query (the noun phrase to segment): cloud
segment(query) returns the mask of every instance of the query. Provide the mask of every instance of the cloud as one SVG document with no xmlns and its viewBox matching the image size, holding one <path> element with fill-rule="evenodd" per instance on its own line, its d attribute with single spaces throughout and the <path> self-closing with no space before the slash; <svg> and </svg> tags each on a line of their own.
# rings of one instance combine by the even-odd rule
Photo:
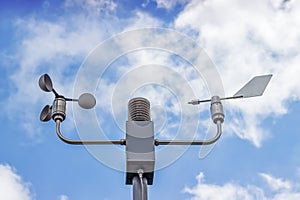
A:
<svg viewBox="0 0 300 200">
<path fill-rule="evenodd" d="M 193 129 L 197 124 L 199 114 L 197 109 L 186 103 L 195 97 L 194 93 L 201 94 L 207 94 L 201 90 L 206 86 L 197 71 L 188 61 L 192 62 L 193 55 L 188 55 L 196 52 L 196 47 L 191 48 L 191 41 L 185 40 L 182 44 L 172 42 L 184 39 L 170 31 L 163 32 L 159 34 L 159 30 L 154 31 L 146 28 L 141 34 L 137 34 L 140 32 L 126 32 L 119 38 L 113 38 L 120 44 L 115 48 L 105 48 L 106 53 L 109 51 L 120 51 L 121 58 L 109 66 L 107 66 L 109 73 L 104 74 L 101 78 L 101 83 L 98 91 L 97 96 L 104 96 L 99 100 L 98 105 L 102 111 L 96 113 L 104 113 L 103 111 L 111 112 L 113 111 L 120 127 L 125 127 L 127 102 L 133 96 L 143 96 L 150 100 L 152 105 L 157 105 L 164 109 L 166 113 L 173 116 L 171 125 L 175 125 L 175 123 L 179 126 L 186 127 L 185 130 L 178 131 L 184 136 L 191 137 L 194 133 Z M 91 74 L 88 70 L 84 77 L 89 77 L 91 82 Z M 198 63 L 203 61 L 196 61 L 204 72 L 207 69 Z M 151 46 L 157 47 L 159 49 L 140 48 Z M 125 54 L 119 49 L 127 49 L 129 52 Z M 108 124 L 106 116 L 102 122 L 104 124 Z M 177 133 L 173 130 L 166 130 L 171 132 L 173 136 Z M 173 55 L 172 51 L 182 55 L 178 56 Z M 187 119 L 186 121 L 180 121 L 180 117 Z M 103 62 L 99 58 L 96 63 Z M 94 56 L 100 58 L 101 54 Z M 131 51 L 137 47 L 137 51 Z M 96 49 L 95 52 L 103 52 Z M 124 64 L 119 60 L 125 60 Z M 155 76 L 149 76 L 149 74 L 155 74 Z M 91 72 L 95 74 L 95 69 Z M 175 121 L 174 116 L 178 117 Z M 127 38 L 122 40 L 120 38 Z"/>
<path fill-rule="evenodd" d="M 34 199 L 32 194 L 30 190 L 30 183 L 27 183 L 23 181 L 21 176 L 16 173 L 16 172 L 11 166 L 7 165 L 0 164 L 0 193 L 1 199 L 10 200 L 30 200 Z"/>
<path fill-rule="evenodd" d="M 68 200 L 69 199 L 67 195 L 60 195 L 58 199 L 61 200 Z"/>
<path fill-rule="evenodd" d="M 191 0 L 146 0 L 140 5 L 145 8 L 146 7 L 148 6 L 150 2 L 155 2 L 157 7 L 157 8 L 166 9 L 168 11 L 172 10 L 173 9 L 178 5 L 181 5 L 182 6 L 188 3 Z"/>
<path fill-rule="evenodd" d="M 299 48 L 300 42 L 300 25 L 298 22 L 300 15 L 300 5 L 299 1 L 260 0 L 250 1 L 246 1 L 230 0 L 225 2 L 221 0 L 199 1 L 196 0 L 189 3 L 179 15 L 175 21 L 174 26 L 178 29 L 189 34 L 193 32 L 193 37 L 205 48 L 209 55 L 217 66 L 222 77 L 224 87 L 227 95 L 232 95 L 253 76 L 272 73 L 274 75 L 263 97 L 252 99 L 233 101 L 229 102 L 226 106 L 229 116 L 239 119 L 234 122 L 231 122 L 235 120 L 226 121 L 225 128 L 225 132 L 234 133 L 241 138 L 251 141 L 255 146 L 259 147 L 269 134 L 267 130 L 260 127 L 263 120 L 269 117 L 275 117 L 288 113 L 288 107 L 291 102 L 300 100 L 300 89 L 297 76 L 300 72 L 298 64 L 300 61 L 300 52 Z M 238 115 L 239 111 L 242 115 L 242 118 Z"/>
<path fill-rule="evenodd" d="M 184 192 L 192 195 L 191 200 L 220 200 L 224 199 L 239 200 L 239 199 L 252 200 L 258 199 L 263 200 L 277 200 L 281 199 L 290 200 L 294 200 L 299 199 L 300 195 L 300 190 L 297 185 L 292 183 L 288 181 L 282 181 L 282 179 L 273 177 L 268 174 L 260 174 L 262 178 L 266 181 L 268 185 L 272 190 L 271 195 L 265 195 L 270 193 L 262 187 L 251 185 L 243 186 L 236 183 L 229 182 L 222 185 L 212 184 L 205 183 L 204 176 L 202 172 L 196 177 L 198 182 L 196 186 L 190 187 L 185 187 Z"/>
<path fill-rule="evenodd" d="M 284 181 L 281 179 L 272 177 L 271 175 L 264 173 L 260 173 L 260 175 L 268 184 L 273 191 L 284 190 L 290 190 L 292 186 L 290 182 L 288 181 Z"/>
<path fill-rule="evenodd" d="M 288 103 L 300 99 L 300 89 L 297 82 L 299 73 L 300 51 L 297 47 L 300 45 L 298 20 L 300 4 L 295 1 L 289 1 L 285 3 L 278 1 L 246 1 L 242 3 L 236 0 L 231 0 L 225 3 L 219 0 L 209 1 L 190 1 L 174 22 L 174 26 L 167 25 L 193 36 L 206 50 L 213 61 L 217 66 L 222 78 L 226 94 L 231 95 L 253 76 L 264 74 L 273 73 L 274 75 L 263 97 L 253 99 L 229 101 L 225 106 L 228 121 L 225 122 L 224 131 L 229 135 L 233 133 L 243 139 L 251 141 L 258 148 L 270 134 L 267 129 L 261 128 L 261 122 L 270 116 L 275 117 L 288 113 Z M 16 62 L 17 68 L 11 73 L 11 80 L 15 87 L 9 96 L 7 110 L 11 118 L 20 120 L 23 127 L 31 138 L 39 138 L 40 127 L 32 122 L 38 119 L 38 114 L 32 116 L 32 112 L 39 113 L 41 107 L 36 106 L 52 102 L 50 95 L 45 96 L 37 86 L 38 77 L 43 73 L 54 74 L 53 79 L 56 89 L 67 96 L 71 96 L 77 68 L 84 58 L 96 45 L 112 35 L 122 31 L 145 27 L 156 27 L 165 26 L 163 21 L 137 10 L 133 11 L 131 16 L 127 18 L 119 18 L 112 14 L 116 6 L 111 5 L 108 1 L 85 1 L 82 12 L 70 12 L 79 7 L 81 0 L 69 0 L 64 2 L 64 18 L 58 18 L 53 20 L 41 19 L 37 16 L 33 16 L 18 20 L 16 25 L 23 36 L 19 40 L 20 45 L 16 53 Z M 166 58 L 156 52 L 140 53 L 127 58 L 131 66 L 136 66 L 153 62 L 160 64 L 173 64 L 172 57 Z M 201 79 L 190 77 L 189 67 L 174 67 L 179 74 L 187 74 L 187 80 L 195 91 L 200 94 L 199 98 L 206 98 L 205 85 Z M 164 5 L 183 3 L 183 1 L 159 1 Z M 110 7 L 111 13 L 97 12 L 106 7 Z M 111 90 L 115 86 L 108 82 L 107 88 Z M 95 12 L 102 17 L 93 17 Z M 69 112 L 67 120 L 72 119 Z M 122 73 L 122 66 L 117 70 Z M 256 5 L 260 5 L 260 9 L 256 9 Z M 182 49 L 187 47 L 182 43 Z M 134 38 L 136 42 L 141 38 Z M 20 113 L 17 117 L 14 113 Z M 96 10 L 92 9 L 94 5 Z M 139 42 L 148 42 L 143 40 Z"/>
<path fill-rule="evenodd" d="M 114 1 L 108 0 L 66 0 L 64 3 L 65 8 L 68 9 L 76 8 L 80 8 L 80 10 L 85 12 L 86 13 L 98 16 L 103 13 L 107 14 L 116 10 L 117 6 L 117 5 Z"/>
<path fill-rule="evenodd" d="M 218 75 L 215 69 L 206 66 L 212 66 L 203 53 L 202 49 L 197 48 L 197 45 L 190 40 L 174 31 L 162 29 L 140 29 L 138 30 L 125 32 L 111 39 L 106 41 L 95 50 L 86 61 L 87 65 L 82 66 L 81 70 L 76 79 L 76 89 L 81 90 L 82 79 L 91 88 L 95 88 L 98 99 L 96 112 L 90 113 L 84 112 L 91 115 L 89 117 L 83 113 L 79 113 L 76 123 L 77 129 L 80 135 L 85 139 L 92 139 L 93 136 L 84 133 L 92 127 L 96 130 L 116 139 L 117 137 L 115 132 L 119 132 L 119 136 L 123 137 L 119 130 L 115 131 L 118 125 L 124 131 L 127 112 L 127 103 L 130 98 L 136 96 L 142 96 L 148 98 L 151 102 L 151 106 L 158 106 L 159 109 L 154 109 L 154 116 L 160 115 L 156 111 L 164 114 L 162 121 L 163 127 L 157 127 L 159 130 L 159 138 L 178 139 L 190 139 L 198 136 L 196 133 L 199 120 L 198 109 L 186 103 L 195 97 L 195 94 L 203 94 L 201 88 L 206 86 L 197 71 L 204 71 L 205 75 L 210 76 L 211 74 Z M 160 154 L 157 168 L 162 168 L 174 161 L 189 147 L 176 149 L 167 147 L 161 151 L 172 151 L 172 156 L 168 153 Z M 92 119 L 96 113 L 99 121 L 94 120 L 86 120 L 87 118 Z M 113 163 L 107 165 L 112 166 L 116 169 L 121 169 Z M 213 83 L 219 81 L 218 76 L 215 77 Z M 101 154 L 94 153 L 103 161 Z M 193 93 L 195 88 L 200 89 L 197 93 Z M 112 62 L 111 59 L 118 57 L 118 60 Z M 172 51 L 180 55 L 172 55 Z M 191 66 L 191 62 L 199 68 Z M 216 92 L 219 88 L 213 88 Z M 157 47 L 154 49 L 148 48 L 150 47 Z M 101 137 L 104 134 L 97 134 Z M 203 133 L 202 138 L 206 137 Z M 172 41 L 179 41 L 175 43 Z"/>
<path fill-rule="evenodd" d="M 189 1 L 190 0 L 153 0 L 156 1 L 158 9 L 159 8 L 163 8 L 169 10 L 173 9 L 175 6 L 181 4 L 179 5 L 183 5 Z"/>
<path fill-rule="evenodd" d="M 111 13 L 102 13 L 97 11 L 109 7 L 113 10 L 116 5 L 111 1 L 96 1 L 98 0 L 85 1 L 82 12 L 70 12 L 81 6 L 80 0 L 69 0 L 65 2 L 63 9 L 65 9 L 64 16 L 49 20 L 33 14 L 17 20 L 15 25 L 19 36 L 16 40 L 17 46 L 13 56 L 15 69 L 9 71 L 9 81 L 12 83 L 13 87 L 5 101 L 7 106 L 6 108 L 7 116 L 11 119 L 20 121 L 20 124 L 29 138 L 33 141 L 39 142 L 42 138 L 42 130 L 38 120 L 38 116 L 43 105 L 52 103 L 54 95 L 42 93 L 37 84 L 39 76 L 47 72 L 52 78 L 53 83 L 56 90 L 67 97 L 71 97 L 73 85 L 77 70 L 84 59 L 96 46 L 108 37 L 125 29 L 132 29 L 143 26 L 155 26 L 160 24 L 159 20 L 153 18 L 146 14 L 136 11 L 129 17 L 124 19 L 116 17 Z M 70 131 L 74 125 L 72 119 L 71 109 L 67 109 L 67 119 L 65 124 Z M 96 11 L 99 16 L 94 17 Z"/>
<path fill-rule="evenodd" d="M 70 97 L 72 93 L 72 86 L 74 77 L 70 76 L 66 76 L 63 74 L 74 74 L 73 70 L 71 66 L 79 64 L 86 54 L 93 48 L 95 44 L 103 39 L 103 35 L 100 29 L 93 22 L 87 23 L 83 16 L 77 16 L 76 21 L 80 27 L 71 28 L 67 23 L 74 23 L 73 19 L 60 19 L 56 22 L 52 22 L 35 17 L 18 20 L 17 25 L 24 35 L 20 40 L 20 47 L 15 51 L 16 57 L 15 62 L 17 66 L 15 70 L 10 75 L 10 80 L 13 84 L 14 88 L 10 93 L 8 99 L 7 112 L 9 117 L 15 120 L 19 120 L 21 125 L 24 129 L 28 136 L 36 141 L 40 140 L 40 134 L 41 130 L 39 125 L 37 125 L 38 119 L 38 114 L 43 105 L 52 103 L 53 99 L 53 94 L 46 94 L 39 89 L 38 84 L 39 76 L 44 73 L 48 73 L 52 78 L 55 89 L 61 93 Z M 85 40 L 86 36 L 90 40 Z"/>
</svg>

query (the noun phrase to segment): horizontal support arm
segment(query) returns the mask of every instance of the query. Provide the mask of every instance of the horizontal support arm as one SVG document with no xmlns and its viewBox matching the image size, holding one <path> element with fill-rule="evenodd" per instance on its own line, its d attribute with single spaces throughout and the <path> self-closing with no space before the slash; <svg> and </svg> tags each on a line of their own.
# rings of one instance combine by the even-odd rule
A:
<svg viewBox="0 0 300 200">
<path fill-rule="evenodd" d="M 82 140 L 71 140 L 63 136 L 60 130 L 60 126 L 61 122 L 60 120 L 56 120 L 56 132 L 59 138 L 64 142 L 68 144 L 77 145 L 108 145 L 113 144 L 126 145 L 126 141 L 125 139 L 117 140 L 86 140 L 88 141 Z"/>
<path fill-rule="evenodd" d="M 188 103 L 188 104 L 197 105 L 201 103 L 211 102 L 211 99 L 207 99 L 205 100 L 193 100 L 189 102 Z M 235 99 L 242 98 L 245 96 L 241 95 L 237 95 L 239 96 L 225 97 L 219 99 L 222 100 L 226 100 Z"/>
<path fill-rule="evenodd" d="M 208 145 L 212 144 L 217 141 L 220 137 L 222 133 L 222 125 L 220 121 L 217 121 L 217 134 L 212 138 L 208 140 L 189 140 L 160 140 L 156 139 L 155 141 L 155 145 L 157 146 L 162 145 Z"/>
</svg>

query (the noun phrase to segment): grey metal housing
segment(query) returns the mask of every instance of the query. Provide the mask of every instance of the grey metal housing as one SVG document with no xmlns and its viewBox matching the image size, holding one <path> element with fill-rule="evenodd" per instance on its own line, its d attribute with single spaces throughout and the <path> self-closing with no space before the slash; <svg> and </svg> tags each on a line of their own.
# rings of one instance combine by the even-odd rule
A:
<svg viewBox="0 0 300 200">
<path fill-rule="evenodd" d="M 141 168 L 144 172 L 143 176 L 146 177 L 149 185 L 152 185 L 153 180 L 155 160 L 154 137 L 154 127 L 152 121 L 127 121 L 126 124 L 126 184 L 132 184 L 132 178 L 137 175 L 137 171 Z"/>
<path fill-rule="evenodd" d="M 154 126 L 151 120 L 150 115 L 150 103 L 147 99 L 138 97 L 130 100 L 128 106 L 129 110 L 128 117 L 128 121 L 126 121 L 126 184 L 132 184 L 133 177 L 137 176 L 139 170 L 143 170 L 143 177 L 147 178 L 148 185 L 152 185 L 153 181 L 155 160 L 154 132 Z"/>
</svg>

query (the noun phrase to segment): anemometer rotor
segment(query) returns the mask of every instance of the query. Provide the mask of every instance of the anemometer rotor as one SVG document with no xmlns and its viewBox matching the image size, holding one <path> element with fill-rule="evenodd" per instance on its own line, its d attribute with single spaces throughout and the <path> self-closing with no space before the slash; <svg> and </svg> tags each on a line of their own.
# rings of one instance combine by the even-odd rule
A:
<svg viewBox="0 0 300 200">
<path fill-rule="evenodd" d="M 66 114 L 66 102 L 69 101 L 78 102 L 79 106 L 85 109 L 89 109 L 93 108 L 96 104 L 96 100 L 94 96 L 92 94 L 88 93 L 84 93 L 80 95 L 78 99 L 75 99 L 67 98 L 57 93 L 55 89 L 53 87 L 52 81 L 49 75 L 47 74 L 43 74 L 39 79 L 39 85 L 42 90 L 46 92 L 53 92 L 55 96 L 52 106 L 48 105 L 45 106 L 42 110 L 40 116 L 40 120 L 44 122 L 48 121 L 52 118 L 55 122 L 57 118 L 61 121 L 65 120 Z"/>
</svg>

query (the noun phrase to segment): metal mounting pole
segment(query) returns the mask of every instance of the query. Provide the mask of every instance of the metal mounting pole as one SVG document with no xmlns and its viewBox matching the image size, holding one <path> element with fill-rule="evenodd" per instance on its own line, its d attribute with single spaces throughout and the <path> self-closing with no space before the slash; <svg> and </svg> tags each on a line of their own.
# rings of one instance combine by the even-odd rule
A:
<svg viewBox="0 0 300 200">
<path fill-rule="evenodd" d="M 133 200 L 148 200 L 148 195 L 147 188 L 148 184 L 147 183 L 147 179 L 145 177 L 141 180 L 143 180 L 143 185 L 142 185 L 139 177 L 138 176 L 134 176 L 132 180 L 133 186 L 132 185 L 133 191 Z"/>
</svg>

